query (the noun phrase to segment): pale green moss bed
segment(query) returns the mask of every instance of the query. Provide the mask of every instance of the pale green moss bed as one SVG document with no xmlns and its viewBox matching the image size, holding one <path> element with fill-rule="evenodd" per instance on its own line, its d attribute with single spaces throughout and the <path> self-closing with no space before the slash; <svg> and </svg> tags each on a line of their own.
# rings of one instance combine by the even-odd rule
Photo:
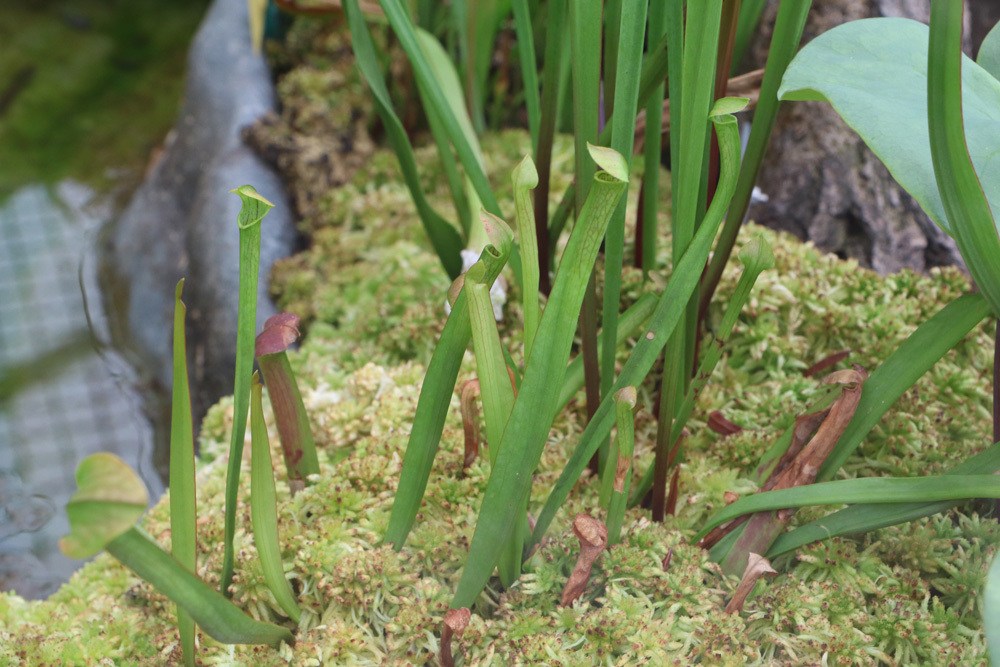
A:
<svg viewBox="0 0 1000 667">
<path fill-rule="evenodd" d="M 819 383 L 801 372 L 832 352 L 849 349 L 848 361 L 873 370 L 920 321 L 969 287 L 956 270 L 883 277 L 752 225 L 741 238 L 762 233 L 774 248 L 778 267 L 764 274 L 690 423 L 677 516 L 655 525 L 641 509 L 626 515 L 623 543 L 601 557 L 584 596 L 569 609 L 556 606 L 577 551 L 569 526 L 576 512 L 598 513 L 595 483 L 581 481 L 513 590 L 488 589 L 455 649 L 460 665 L 805 664 L 983 664 L 987 660 L 977 601 L 987 567 L 1000 541 L 1000 526 L 975 514 L 976 505 L 854 539 L 834 539 L 775 562 L 780 576 L 759 585 L 740 616 L 721 612 L 735 585 L 689 539 L 728 491 L 751 492 L 744 473 L 808 403 Z M 298 22 L 278 55 L 283 115 L 261 130 L 257 143 L 301 148 L 276 154 L 312 247 L 276 266 L 271 285 L 281 306 L 302 316 L 309 329 L 303 349 L 292 355 L 320 450 L 322 475 L 295 499 L 279 484 L 279 528 L 287 571 L 304 612 L 293 648 L 223 646 L 200 634 L 199 660 L 206 665 L 434 665 L 441 621 L 460 573 L 489 471 L 483 460 L 461 471 L 463 437 L 456 397 L 416 526 L 402 552 L 381 545 L 425 365 L 441 327 L 448 281 L 424 237 L 392 154 L 370 151 L 367 96 L 350 64 L 343 32 L 334 26 Z M 0 665 L 168 665 L 180 660 L 172 603 L 106 555 L 100 555 L 47 601 L 31 602 L 0 593 Z M 989 443 L 992 340 L 984 325 L 946 356 L 889 412 L 846 466 L 845 475 L 913 475 L 939 472 Z M 233 405 L 224 398 L 202 424 L 199 479 L 199 574 L 215 585 L 221 568 L 224 483 Z M 245 474 L 237 535 L 238 559 L 234 600 L 256 618 L 283 622 L 283 614 L 263 582 L 249 528 L 249 480 Z M 584 408 L 579 397 L 555 424 L 535 481 L 532 510 L 537 511 L 582 430 Z M 485 137 L 487 168 L 505 212 L 512 212 L 509 173 L 529 144 L 521 131 Z M 447 215 L 452 214 L 433 148 L 417 154 L 432 204 Z M 650 462 L 653 433 L 650 385 L 640 391 L 636 456 L 640 468 Z M 572 169 L 572 147 L 562 138 L 556 144 L 552 193 L 562 193 Z M 170 543 L 168 504 L 163 498 L 144 519 L 144 527 L 166 548 Z M 516 285 L 501 329 L 516 359 L 520 357 Z M 326 163 L 318 157 L 345 145 L 354 150 L 314 183 L 300 181 Z M 724 440 L 704 424 L 713 409 L 745 429 Z M 632 301 L 643 288 L 640 274 L 632 269 L 625 274 L 624 299 Z M 719 288 L 723 305 L 736 282 L 732 265 Z M 822 510 L 800 511 L 795 521 L 814 519 Z M 363 165 L 345 186 L 330 190 L 358 165 Z M 469 354 L 459 382 L 474 374 Z"/>
<path fill-rule="evenodd" d="M 743 235 L 762 233 L 774 247 L 778 268 L 763 275 L 718 371 L 696 408 L 682 472 L 678 514 L 659 526 L 638 509 L 626 515 L 623 543 L 602 556 L 583 598 L 568 609 L 556 605 L 577 551 L 568 524 L 576 512 L 597 512 L 595 483 L 580 482 L 518 584 L 511 591 L 488 590 L 455 649 L 465 665 L 550 664 L 982 664 L 986 660 L 977 593 L 1000 535 L 996 521 L 979 517 L 971 507 L 854 539 L 835 539 L 776 562 L 781 575 L 759 586 L 740 616 L 721 612 L 736 582 L 724 576 L 689 539 L 727 491 L 748 492 L 754 487 L 741 475 L 807 404 L 818 383 L 801 372 L 831 352 L 851 349 L 849 361 L 872 369 L 921 321 L 968 287 L 957 270 L 881 277 L 784 237 L 751 226 Z M 321 452 L 322 476 L 294 498 L 279 488 L 280 530 L 287 570 L 304 611 L 294 647 L 225 647 L 201 635 L 199 657 L 204 664 L 282 665 L 434 663 L 441 620 L 460 572 L 489 470 L 485 461 L 462 473 L 462 432 L 456 398 L 417 524 L 402 552 L 380 546 L 424 369 L 441 322 L 447 281 L 425 242 L 391 155 L 377 152 L 349 186 L 330 192 L 317 209 L 312 248 L 276 268 L 274 286 L 283 304 L 311 322 L 305 347 L 293 356 Z M 172 665 L 179 657 L 172 604 L 104 554 L 45 602 L 27 602 L 11 594 L 0 596 L 0 665 Z M 949 354 L 891 410 L 847 466 L 847 475 L 927 474 L 939 471 L 988 444 L 991 339 L 983 327 Z M 211 410 L 202 428 L 199 481 L 200 574 L 216 584 L 222 553 L 222 500 L 232 408 L 228 398 Z M 246 504 L 241 505 L 235 601 L 256 618 L 283 621 L 257 565 Z M 535 481 L 534 506 L 542 501 L 583 428 L 580 399 L 556 423 Z M 491 178 L 502 184 L 527 140 L 513 131 L 484 140 Z M 649 387 L 644 388 L 637 428 L 637 459 L 648 463 L 652 430 Z M 147 515 L 144 527 L 167 548 L 170 542 L 167 501 L 163 498 Z M 709 411 L 721 410 L 744 431 L 725 440 L 704 426 Z M 503 327 L 518 354 L 516 294 Z M 722 284 L 722 302 L 736 282 L 733 266 Z M 625 291 L 634 299 L 641 281 L 629 272 Z M 444 189 L 430 184 L 436 205 L 446 208 Z M 423 150 L 421 165 L 433 165 L 433 151 Z M 501 186 L 503 210 L 510 210 L 509 192 Z M 568 162 L 566 145 L 559 146 L 557 159 Z M 806 510 L 796 520 L 813 518 L 819 510 Z M 469 356 L 461 380 L 472 376 Z"/>
</svg>

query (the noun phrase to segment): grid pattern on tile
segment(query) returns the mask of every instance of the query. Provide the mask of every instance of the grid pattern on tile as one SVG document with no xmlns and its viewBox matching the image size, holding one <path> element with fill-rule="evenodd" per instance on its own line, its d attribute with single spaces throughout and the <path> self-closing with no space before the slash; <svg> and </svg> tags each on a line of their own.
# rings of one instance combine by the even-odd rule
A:
<svg viewBox="0 0 1000 667">
<path fill-rule="evenodd" d="M 0 396 L 0 471 L 19 493 L 9 492 L 7 497 L 47 498 L 54 513 L 37 532 L 18 532 L 9 525 L 14 513 L 0 505 L 0 537 L 0 564 L 0 589 L 11 588 L 28 597 L 46 596 L 80 564 L 60 555 L 56 543 L 68 528 L 63 507 L 75 488 L 74 473 L 77 463 L 89 453 L 110 450 L 141 471 L 153 494 L 161 490 L 150 466 L 152 438 L 148 424 L 141 417 L 139 401 L 128 381 L 127 365 L 113 352 L 99 344 L 90 330 L 82 294 L 87 293 L 92 316 L 100 332 L 102 317 L 93 311 L 100 307 L 90 241 L 100 221 L 84 212 L 85 192 L 66 184 L 53 191 L 37 186 L 20 190 L 0 206 L 0 375 L 12 368 L 52 357 L 55 350 L 66 350 L 43 380 L 26 385 L 5 400 Z"/>
</svg>

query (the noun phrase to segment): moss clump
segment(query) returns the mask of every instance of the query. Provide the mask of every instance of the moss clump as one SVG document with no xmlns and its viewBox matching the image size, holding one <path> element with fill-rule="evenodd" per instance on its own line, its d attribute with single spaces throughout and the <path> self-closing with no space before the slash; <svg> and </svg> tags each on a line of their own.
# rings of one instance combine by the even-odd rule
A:
<svg viewBox="0 0 1000 667">
<path fill-rule="evenodd" d="M 829 540 L 778 562 L 780 576 L 759 586 L 740 616 L 721 612 L 735 585 L 689 539 L 727 491 L 750 492 L 755 487 L 745 476 L 761 454 L 807 404 L 819 385 L 801 372 L 831 352 L 849 348 L 851 362 L 874 368 L 922 321 L 969 286 L 957 270 L 882 277 L 752 225 L 744 234 L 763 233 L 775 249 L 777 268 L 764 274 L 691 421 L 677 516 L 653 525 L 639 509 L 626 514 L 622 543 L 601 557 L 584 596 L 568 609 L 556 605 L 577 553 L 568 522 L 578 511 L 596 512 L 597 484 L 583 479 L 512 590 L 487 589 L 455 651 L 469 664 L 974 664 L 986 661 L 976 599 L 1000 534 L 996 520 L 979 518 L 969 507 L 858 538 Z M 294 499 L 279 485 L 279 528 L 289 575 L 303 611 L 294 648 L 226 647 L 201 635 L 200 659 L 206 664 L 434 664 L 440 624 L 461 570 L 490 468 L 482 459 L 462 472 L 462 431 L 455 399 L 416 525 L 401 552 L 381 545 L 426 361 L 442 324 L 447 282 L 427 244 L 392 155 L 379 150 L 348 166 L 343 187 L 330 190 L 336 179 L 301 180 L 309 172 L 309 148 L 367 132 L 364 107 L 339 102 L 363 99 L 354 75 L 325 71 L 345 46 L 336 29 L 297 24 L 282 58 L 289 71 L 280 84 L 285 106 L 267 145 L 295 142 L 276 161 L 291 181 L 312 248 L 277 265 L 272 286 L 281 304 L 310 323 L 303 350 L 292 355 L 320 452 L 321 476 Z M 179 656 L 172 607 L 163 597 L 104 554 L 83 568 L 50 600 L 29 603 L 12 595 L 0 595 L 0 664 L 173 664 Z M 886 416 L 847 465 L 844 475 L 923 474 L 940 470 L 988 444 L 991 335 L 982 327 L 947 355 Z M 232 402 L 224 398 L 204 420 L 198 478 L 200 574 L 214 584 L 221 566 L 222 513 Z M 256 618 L 285 621 L 256 564 L 248 507 L 240 505 L 234 600 Z M 579 398 L 558 418 L 535 479 L 533 508 L 543 500 L 583 430 L 584 412 Z M 509 171 L 529 145 L 523 132 L 484 136 L 487 170 L 504 211 L 511 212 Z M 432 204 L 448 216 L 451 208 L 433 148 L 422 148 L 417 155 Z M 649 463 L 654 430 L 651 389 L 644 386 L 636 426 L 638 466 Z M 568 184 L 573 151 L 562 138 L 555 151 L 553 197 Z M 148 513 L 144 527 L 167 548 L 170 543 L 167 499 Z M 704 425 L 712 410 L 720 410 L 745 430 L 724 440 Z M 501 329 L 517 357 L 519 316 L 515 291 Z M 626 272 L 624 299 L 633 300 L 644 288 L 639 273 Z M 737 269 L 731 266 L 719 289 L 723 305 L 735 285 Z M 669 255 L 669 239 L 662 239 L 661 266 Z M 460 381 L 473 375 L 469 354 Z M 803 520 L 821 512 L 814 509 L 799 512 Z"/>
<path fill-rule="evenodd" d="M 514 589 L 488 589 L 456 648 L 468 664 L 692 664 L 836 664 L 977 663 L 986 659 L 976 601 L 1000 528 L 966 508 L 853 540 L 838 539 L 812 546 L 778 564 L 783 573 L 760 587 L 739 616 L 721 612 L 735 584 L 688 541 L 709 512 L 722 504 L 724 491 L 753 489 L 744 476 L 761 452 L 807 404 L 818 383 L 800 372 L 831 351 L 852 349 L 851 361 L 873 368 L 920 322 L 967 287 L 965 277 L 953 270 L 883 277 L 753 226 L 773 244 L 778 267 L 764 276 L 729 345 L 729 356 L 698 403 L 682 475 L 678 515 L 655 525 L 638 509 L 626 515 L 622 543 L 600 559 L 584 597 L 568 609 L 556 605 L 577 553 L 568 520 L 579 511 L 596 511 L 596 483 L 581 482 Z M 325 224 L 316 228 L 314 247 L 279 268 L 276 284 L 286 304 L 305 308 L 314 320 L 304 349 L 293 356 L 321 454 L 322 476 L 294 499 L 279 490 L 279 528 L 293 586 L 304 609 L 294 648 L 224 647 L 202 636 L 200 654 L 206 664 L 421 664 L 435 661 L 438 629 L 463 564 L 490 466 L 481 460 L 463 474 L 461 426 L 455 401 L 415 529 L 400 553 L 378 544 L 385 529 L 426 359 L 443 319 L 444 279 L 425 243 L 405 190 L 394 181 L 392 157 L 378 152 L 349 187 L 325 195 Z M 104 658 L 131 664 L 170 664 L 177 646 L 170 603 L 106 556 L 100 556 L 49 600 L 29 603 L 10 595 L 0 597 L 0 664 L 95 663 Z M 853 457 L 845 474 L 926 474 L 965 457 L 988 443 L 989 332 L 973 332 L 902 399 Z M 226 398 L 211 410 L 203 425 L 199 485 L 201 574 L 213 583 L 221 563 L 222 503 L 232 400 Z M 237 534 L 239 561 L 233 599 L 256 618 L 284 619 L 256 564 L 247 507 L 242 505 Z M 536 478 L 534 503 L 542 501 L 583 428 L 579 400 L 558 419 Z M 522 133 L 507 133 L 484 140 L 494 181 L 500 182 L 528 142 Z M 653 431 L 648 387 L 637 427 L 637 456 L 648 462 Z M 166 499 L 145 518 L 146 529 L 165 546 L 170 545 Z M 724 440 L 703 425 L 708 412 L 718 409 L 745 430 Z M 721 284 L 724 303 L 735 283 L 734 267 Z M 508 307 L 508 328 L 517 328 L 516 302 Z M 462 378 L 471 377 L 473 365 L 468 357 Z"/>
</svg>

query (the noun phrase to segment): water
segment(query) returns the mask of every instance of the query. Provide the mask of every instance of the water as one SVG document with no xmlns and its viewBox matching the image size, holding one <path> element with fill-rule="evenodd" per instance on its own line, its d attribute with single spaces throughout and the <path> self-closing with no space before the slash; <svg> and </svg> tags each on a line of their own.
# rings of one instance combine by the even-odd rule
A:
<svg viewBox="0 0 1000 667">
<path fill-rule="evenodd" d="M 108 316 L 115 307 L 99 277 L 101 235 L 163 141 L 177 113 L 188 46 L 208 0 L 46 0 L 5 1 L 0 17 L 0 587 L 33 599 L 50 594 L 81 564 L 61 556 L 56 544 L 68 527 L 63 507 L 75 488 L 74 471 L 81 458 L 96 451 L 115 452 L 139 471 L 154 498 L 163 492 L 163 480 L 155 468 L 156 442 L 165 439 L 146 416 L 160 408 L 125 357 L 110 344 Z"/>
<path fill-rule="evenodd" d="M 54 188 L 37 185 L 21 188 L 0 207 L 0 359 L 0 557 L 0 587 L 32 598 L 48 595 L 80 565 L 59 554 L 57 540 L 69 530 L 63 508 L 75 488 L 74 471 L 81 458 L 98 451 L 114 452 L 139 471 L 154 497 L 163 492 L 162 482 L 152 466 L 153 430 L 142 411 L 143 399 L 137 392 L 132 369 L 110 345 L 96 269 L 96 240 L 109 212 L 106 207 L 88 207 L 95 194 L 83 185 L 65 182 Z"/>
</svg>

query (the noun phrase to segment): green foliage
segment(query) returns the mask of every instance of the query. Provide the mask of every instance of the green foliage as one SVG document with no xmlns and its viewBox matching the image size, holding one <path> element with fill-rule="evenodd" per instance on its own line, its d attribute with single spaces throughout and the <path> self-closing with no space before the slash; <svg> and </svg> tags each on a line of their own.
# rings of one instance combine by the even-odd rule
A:
<svg viewBox="0 0 1000 667">
<path fill-rule="evenodd" d="M 788 68 L 778 93 L 784 101 L 827 101 L 885 164 L 894 177 L 941 228 L 954 234 L 953 225 L 946 213 L 934 174 L 928 125 L 928 27 L 913 20 L 894 18 L 877 18 L 850 22 L 828 31 L 806 45 Z M 963 114 L 970 154 L 977 171 L 982 174 L 995 174 L 1000 166 L 996 134 L 993 129 L 1000 118 L 1000 82 L 970 59 L 962 57 Z M 988 179 L 983 185 L 992 206 L 1000 208 L 1000 180 Z"/>
<path fill-rule="evenodd" d="M 107 544 L 131 528 L 145 511 L 148 504 L 148 492 L 140 479 L 121 459 L 111 454 L 100 453 L 89 456 L 80 463 L 76 471 L 77 490 L 67 504 L 67 512 L 71 533 L 60 541 L 60 550 L 68 557 L 80 559 L 91 557 L 105 548 Z"/>
<path fill-rule="evenodd" d="M 189 381 L 187 369 L 186 336 L 185 330 L 186 308 L 181 298 L 184 283 L 183 279 L 176 285 L 173 336 L 173 365 L 171 411 L 169 480 L 171 515 L 172 554 L 178 562 L 192 572 L 197 572 L 197 558 L 195 472 L 195 457 Z M 193 618 L 178 606 L 178 626 L 185 665 L 195 665 L 195 628 Z"/>
<path fill-rule="evenodd" d="M 233 190 L 241 199 L 241 207 L 237 221 L 240 239 L 238 308 L 234 394 L 235 415 L 230 442 L 230 456 L 227 480 L 226 509 L 226 528 L 224 540 L 225 553 L 220 581 L 220 588 L 223 594 L 227 593 L 232 580 L 235 564 L 235 551 L 234 540 L 239 480 L 250 400 L 251 375 L 253 366 L 260 257 L 261 223 L 273 205 L 250 185 L 245 185 Z"/>
</svg>

